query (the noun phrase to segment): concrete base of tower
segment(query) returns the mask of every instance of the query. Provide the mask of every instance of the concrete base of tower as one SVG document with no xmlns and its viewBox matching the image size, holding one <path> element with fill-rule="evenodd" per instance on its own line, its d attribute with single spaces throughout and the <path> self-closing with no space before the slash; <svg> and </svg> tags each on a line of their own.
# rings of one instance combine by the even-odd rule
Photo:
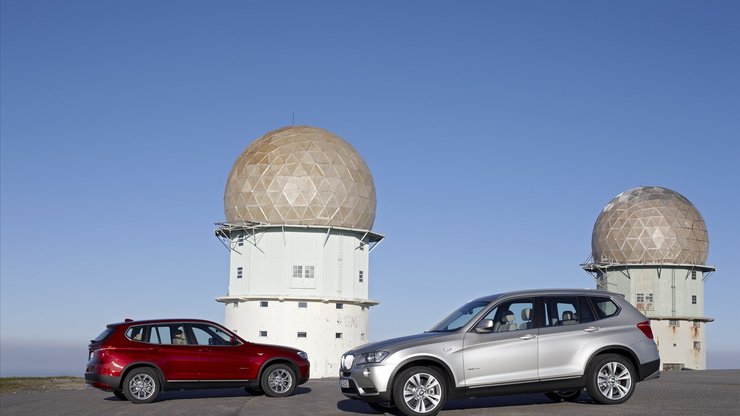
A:
<svg viewBox="0 0 740 416">
<path fill-rule="evenodd" d="M 227 297 L 217 298 L 219 302 L 225 303 L 225 326 L 234 331 L 245 340 L 258 343 L 283 345 L 303 350 L 308 354 L 311 365 L 311 378 L 338 377 L 341 354 L 368 341 L 368 315 L 369 307 L 378 303 L 373 301 L 354 299 L 341 299 L 289 298 L 273 296 L 255 297 L 251 296 L 247 298 Z"/>
</svg>

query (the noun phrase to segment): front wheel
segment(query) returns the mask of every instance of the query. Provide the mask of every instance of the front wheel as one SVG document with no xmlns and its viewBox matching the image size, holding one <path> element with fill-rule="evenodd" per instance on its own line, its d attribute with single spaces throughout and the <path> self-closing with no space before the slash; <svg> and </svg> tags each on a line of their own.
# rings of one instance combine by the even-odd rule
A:
<svg viewBox="0 0 740 416">
<path fill-rule="evenodd" d="M 402 413 L 408 416 L 432 416 L 437 414 L 445 404 L 447 393 L 446 379 L 438 370 L 432 367 L 421 367 L 413 367 L 405 370 L 398 375 L 394 383 L 393 394 L 395 404 Z"/>
<path fill-rule="evenodd" d="M 547 397 L 556 402 L 566 401 L 570 402 L 574 402 L 580 397 L 582 390 L 576 390 L 572 391 L 556 391 L 545 393 Z"/>
<path fill-rule="evenodd" d="M 296 378 L 294 370 L 289 365 L 280 363 L 269 366 L 264 372 L 261 381 L 261 389 L 267 396 L 274 397 L 283 397 L 290 396 L 296 390 Z"/>
<path fill-rule="evenodd" d="M 123 385 L 123 392 L 125 396 L 130 402 L 135 404 L 150 403 L 155 401 L 160 391 L 160 383 L 156 372 L 154 369 L 146 367 L 132 369 L 125 378 Z"/>
<path fill-rule="evenodd" d="M 634 392 L 636 372 L 631 362 L 626 358 L 620 355 L 612 354 L 608 354 L 598 357 L 589 365 L 589 369 L 587 373 L 587 378 L 586 389 L 593 400 L 602 404 L 619 404 L 627 401 Z"/>
</svg>

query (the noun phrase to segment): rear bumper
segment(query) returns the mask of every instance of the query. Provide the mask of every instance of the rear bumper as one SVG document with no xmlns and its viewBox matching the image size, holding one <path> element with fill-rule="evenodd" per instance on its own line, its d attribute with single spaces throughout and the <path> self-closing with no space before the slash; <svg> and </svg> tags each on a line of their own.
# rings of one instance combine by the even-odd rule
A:
<svg viewBox="0 0 740 416">
<path fill-rule="evenodd" d="M 112 376 L 101 375 L 96 373 L 86 372 L 85 377 L 86 384 L 92 387 L 100 389 L 106 391 L 110 391 L 118 389 L 120 385 L 120 377 Z"/>
<path fill-rule="evenodd" d="M 645 363 L 641 364 L 639 371 L 640 381 L 648 380 L 660 377 L 660 360 L 655 360 Z"/>
</svg>

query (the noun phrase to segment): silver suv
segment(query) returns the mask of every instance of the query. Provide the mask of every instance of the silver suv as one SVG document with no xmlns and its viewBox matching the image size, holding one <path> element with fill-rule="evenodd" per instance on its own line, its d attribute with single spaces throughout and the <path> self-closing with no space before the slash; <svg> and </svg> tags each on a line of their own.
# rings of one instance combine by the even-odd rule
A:
<svg viewBox="0 0 740 416">
<path fill-rule="evenodd" d="M 648 319 L 626 301 L 621 295 L 605 291 L 556 289 L 513 292 L 493 295 L 472 300 L 455 311 L 430 330 L 421 334 L 367 344 L 347 352 L 341 357 L 340 386 L 344 396 L 365 401 L 375 410 L 388 411 L 396 408 L 408 416 L 438 414 L 447 399 L 506 394 L 542 392 L 555 401 L 576 401 L 584 388 L 595 402 L 606 404 L 624 403 L 633 394 L 636 382 L 659 376 L 659 357 Z"/>
</svg>

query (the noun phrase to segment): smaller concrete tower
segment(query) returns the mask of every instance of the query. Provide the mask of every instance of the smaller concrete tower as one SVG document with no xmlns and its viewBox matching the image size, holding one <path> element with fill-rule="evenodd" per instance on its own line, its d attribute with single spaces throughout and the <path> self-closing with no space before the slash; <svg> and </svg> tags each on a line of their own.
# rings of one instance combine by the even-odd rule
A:
<svg viewBox="0 0 740 416">
<path fill-rule="evenodd" d="M 706 323 L 714 320 L 704 316 L 704 283 L 714 268 L 706 265 L 708 250 L 708 233 L 702 216 L 690 201 L 678 193 L 662 187 L 644 186 L 621 193 L 605 206 L 595 223 L 592 236 L 592 262 L 581 266 L 594 275 L 599 289 L 620 293 L 650 319 L 664 370 L 706 368 Z"/>
</svg>

